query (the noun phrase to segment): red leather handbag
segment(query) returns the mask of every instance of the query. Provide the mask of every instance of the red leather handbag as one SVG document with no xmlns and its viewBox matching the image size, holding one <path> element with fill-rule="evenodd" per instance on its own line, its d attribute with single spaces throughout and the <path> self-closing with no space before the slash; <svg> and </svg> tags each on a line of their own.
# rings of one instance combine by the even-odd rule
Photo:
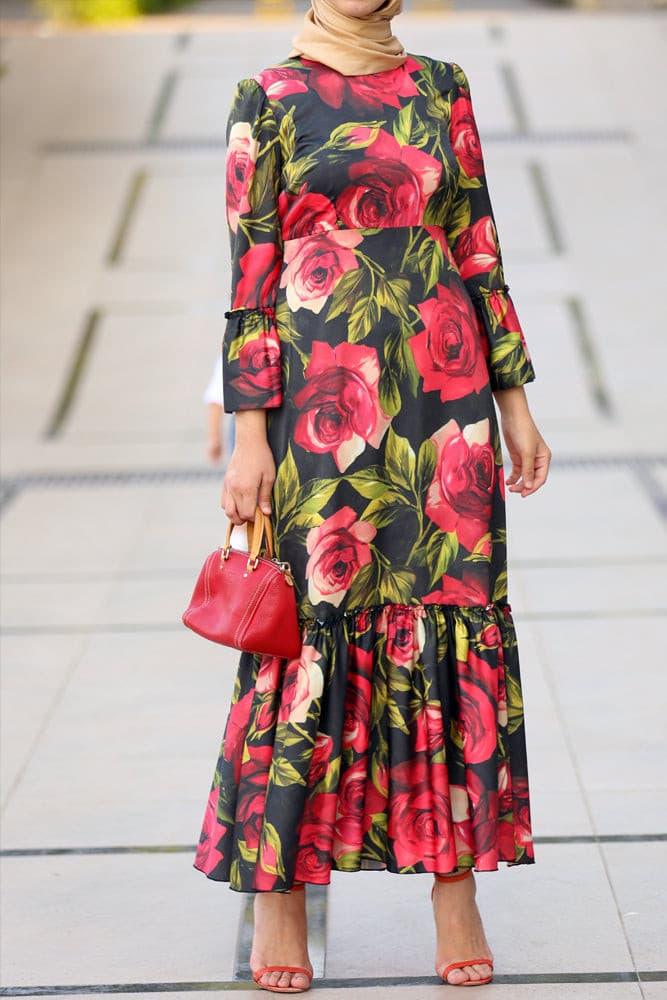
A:
<svg viewBox="0 0 667 1000">
<path fill-rule="evenodd" d="M 182 616 L 183 623 L 198 634 L 217 643 L 255 654 L 265 654 L 295 660 L 301 653 L 301 633 L 298 621 L 295 588 L 289 565 L 274 558 L 272 532 L 269 518 L 258 508 L 256 512 L 254 526 L 248 525 L 248 552 L 231 547 L 232 522 L 228 523 L 225 545 L 210 554 L 202 567 L 188 607 Z M 265 543 L 265 555 L 260 555 L 263 539 Z"/>
</svg>

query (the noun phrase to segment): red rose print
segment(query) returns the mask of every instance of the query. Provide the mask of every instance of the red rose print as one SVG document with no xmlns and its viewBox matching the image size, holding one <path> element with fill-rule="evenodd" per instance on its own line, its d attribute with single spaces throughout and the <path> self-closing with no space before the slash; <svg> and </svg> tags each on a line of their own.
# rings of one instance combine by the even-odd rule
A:
<svg viewBox="0 0 667 1000">
<path fill-rule="evenodd" d="M 497 791 L 493 789 L 487 789 L 478 774 L 470 768 L 466 768 L 466 775 L 467 787 L 471 805 L 472 821 L 476 863 L 480 870 L 487 868 L 495 868 L 498 860 L 497 827 L 498 818 Z"/>
<path fill-rule="evenodd" d="M 373 228 L 385 226 L 407 226 L 420 224 L 429 199 L 438 186 L 442 170 L 442 163 L 423 151 L 411 146 L 401 146 L 394 137 L 381 130 L 376 139 L 365 151 L 364 159 L 351 165 L 348 171 L 352 184 L 339 195 L 336 201 L 338 212 L 345 225 L 354 228 Z"/>
<path fill-rule="evenodd" d="M 350 673 L 348 677 L 346 686 L 344 708 L 342 742 L 343 751 L 351 749 L 357 753 L 364 753 L 368 747 L 372 685 L 369 680 L 357 673 Z"/>
<path fill-rule="evenodd" d="M 379 389 L 380 367 L 376 348 L 345 343 L 332 347 L 327 343 L 316 341 L 312 345 L 312 353 L 306 372 L 306 385 L 294 396 L 294 404 L 299 412 L 294 433 L 296 442 L 307 451 L 321 454 L 331 452 L 339 471 L 343 472 L 364 450 L 367 443 L 378 449 L 391 418 L 384 413 L 379 402 Z"/>
<path fill-rule="evenodd" d="M 278 201 L 278 210 L 281 221 L 282 236 L 285 241 L 305 237 L 336 229 L 337 218 L 335 206 L 325 195 L 309 191 L 305 181 L 297 195 L 281 190 Z M 358 266 L 355 258 L 353 266 Z"/>
<path fill-rule="evenodd" d="M 415 754 L 412 759 L 394 766 L 391 770 L 391 804 L 389 813 L 388 834 L 391 839 L 397 863 L 401 868 L 423 863 L 428 871 L 442 870 L 443 857 L 452 857 L 451 869 L 455 866 L 450 818 L 450 803 L 445 789 L 449 789 L 445 763 L 427 763 L 424 754 Z"/>
<path fill-rule="evenodd" d="M 364 759 L 355 762 L 344 770 L 338 788 L 338 811 L 335 823 L 335 836 L 333 848 L 334 857 L 338 857 L 351 851 L 360 849 L 363 836 L 363 819 L 366 779 L 366 764 Z"/>
<path fill-rule="evenodd" d="M 345 76 L 319 63 L 303 58 L 302 63 L 310 70 L 309 79 L 310 86 L 327 105 L 338 110 L 346 102 L 356 107 L 373 108 L 381 108 L 385 105 L 397 108 L 401 107 L 400 97 L 409 98 L 417 95 L 419 91 L 410 74 L 422 68 L 422 64 L 410 56 L 401 66 L 378 74 Z"/>
<path fill-rule="evenodd" d="M 325 733 L 318 733 L 312 755 L 310 765 L 308 777 L 308 786 L 313 787 L 319 783 L 325 776 L 331 762 L 331 756 L 333 749 L 333 742 L 332 737 Z"/>
<path fill-rule="evenodd" d="M 244 214 L 250 210 L 248 194 L 255 168 L 255 164 L 258 151 L 258 143 L 252 136 L 251 124 L 247 122 L 235 122 L 230 131 L 229 142 L 226 157 L 226 207 L 228 224 L 233 233 L 237 232 L 239 215 Z"/>
<path fill-rule="evenodd" d="M 423 598 L 423 604 L 447 604 L 463 606 L 487 606 L 489 602 L 488 579 L 486 575 L 482 578 L 477 576 L 472 572 L 464 572 L 461 580 L 445 574 L 442 579 L 441 589 L 432 592 Z"/>
<path fill-rule="evenodd" d="M 291 661 L 285 668 L 280 707 L 277 721 L 293 724 L 302 724 L 306 720 L 313 701 L 322 695 L 324 684 L 324 678 L 319 651 L 311 646 L 303 645 L 300 659 Z"/>
<path fill-rule="evenodd" d="M 484 165 L 480 139 L 470 99 L 462 96 L 451 104 L 450 139 L 454 152 L 466 175 L 470 178 L 481 177 L 484 173 Z"/>
<path fill-rule="evenodd" d="M 516 837 L 518 842 L 529 856 L 533 857 L 533 841 L 531 829 L 531 823 L 528 780 L 526 776 L 516 776 L 513 782 L 513 814 Z"/>
<path fill-rule="evenodd" d="M 468 855 L 474 855 L 474 842 L 472 825 L 470 815 L 470 803 L 467 788 L 461 785 L 451 784 L 450 789 L 450 797 L 457 858 Z"/>
<path fill-rule="evenodd" d="M 443 749 L 445 741 L 442 707 L 440 702 L 431 702 L 423 704 L 414 721 L 414 735 L 413 752 L 427 751 L 432 755 Z"/>
<path fill-rule="evenodd" d="M 498 739 L 497 731 L 498 670 L 469 650 L 467 662 L 458 662 L 458 673 L 460 701 L 460 731 L 463 738 L 463 755 L 466 764 L 480 764 L 492 758 L 496 751 Z"/>
<path fill-rule="evenodd" d="M 386 634 L 386 650 L 388 658 L 395 664 L 399 666 L 410 667 L 414 666 L 424 646 L 425 634 L 423 615 L 418 608 L 396 605 L 388 605 L 382 612 L 378 620 L 377 630 Z"/>
<path fill-rule="evenodd" d="M 460 398 L 479 391 L 489 383 L 489 375 L 479 336 L 474 310 L 467 295 L 462 294 L 456 287 L 448 288 L 438 283 L 435 296 L 417 305 L 425 327 L 424 331 L 410 338 L 409 343 L 418 370 L 423 377 L 425 392 L 439 390 L 441 402 Z"/>
<path fill-rule="evenodd" d="M 344 507 L 308 532 L 306 543 L 309 558 L 306 568 L 309 597 L 313 605 L 323 601 L 338 607 L 359 570 L 372 560 L 369 544 L 376 534 L 375 526 L 357 519 L 357 515 L 351 507 Z"/>
<path fill-rule="evenodd" d="M 241 752 L 248 728 L 253 698 L 253 694 L 251 690 L 231 706 L 226 725 L 223 741 L 222 754 L 225 760 L 232 763 L 237 780 L 240 772 L 242 752 Z"/>
<path fill-rule="evenodd" d="M 494 452 L 489 440 L 490 424 L 488 417 L 461 429 L 453 418 L 432 436 L 438 455 L 435 475 L 427 494 L 426 513 L 443 531 L 456 533 L 461 544 L 471 552 L 476 544 L 489 529 L 496 473 Z"/>
<path fill-rule="evenodd" d="M 282 671 L 283 660 L 278 657 L 273 657 L 269 655 L 264 655 L 261 659 L 255 680 L 255 692 L 262 694 L 271 691 L 277 691 L 280 684 L 280 679 Z"/>
<path fill-rule="evenodd" d="M 299 829 L 299 841 L 295 869 L 295 879 L 302 881 L 308 881 L 321 884 L 329 881 L 331 866 L 331 856 L 334 833 L 334 820 L 337 797 L 336 793 L 316 793 L 307 801 Z"/>
<path fill-rule="evenodd" d="M 305 93 L 308 89 L 305 79 L 305 74 L 293 69 L 276 67 L 262 71 L 253 77 L 260 85 L 270 99 L 280 100 L 292 94 Z"/>
<path fill-rule="evenodd" d="M 282 394 L 281 355 L 280 346 L 277 334 L 273 328 L 270 333 L 246 342 L 239 352 L 239 375 L 230 382 L 242 395 L 251 397 L 258 394 L 271 393 L 270 399 L 279 404 Z"/>
<path fill-rule="evenodd" d="M 296 311 L 301 308 L 305 308 L 317 314 L 321 312 L 341 277 L 346 273 L 358 268 L 358 261 L 351 249 L 363 241 L 360 233 L 334 230 L 308 237 L 286 241 L 284 245 L 284 265 L 279 286 L 287 288 L 287 301 L 291 310 Z"/>
<path fill-rule="evenodd" d="M 465 280 L 477 274 L 486 273 L 497 267 L 499 263 L 497 234 L 494 222 L 491 216 L 487 215 L 479 219 L 473 224 L 462 231 L 455 242 L 453 251 L 455 260 L 458 265 L 461 277 Z"/>
<path fill-rule="evenodd" d="M 194 866 L 208 875 L 222 861 L 224 856 L 217 846 L 225 833 L 227 828 L 220 823 L 217 818 L 217 813 L 220 790 L 219 785 L 211 790 L 207 802 L 199 843 L 197 847 Z"/>
<path fill-rule="evenodd" d="M 274 301 L 274 293 L 281 267 L 281 257 L 275 243 L 258 243 L 249 249 L 240 259 L 241 276 L 238 280 L 232 308 L 256 308 Z"/>
</svg>

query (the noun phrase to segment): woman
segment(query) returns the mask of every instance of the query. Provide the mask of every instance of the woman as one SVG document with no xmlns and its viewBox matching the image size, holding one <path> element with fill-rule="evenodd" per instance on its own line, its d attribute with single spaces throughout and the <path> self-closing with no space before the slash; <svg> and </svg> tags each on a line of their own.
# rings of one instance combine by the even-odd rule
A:
<svg viewBox="0 0 667 1000">
<path fill-rule="evenodd" d="M 292 662 L 242 655 L 194 867 L 238 891 L 255 892 L 255 932 L 250 965 L 260 988 L 301 993 L 310 983 L 303 885 L 329 883 L 331 870 L 435 874 L 432 894 L 437 933 L 436 970 L 451 985 L 489 982 L 493 961 L 477 909 L 472 872 L 534 862 L 517 640 L 507 595 L 504 474 L 495 399 L 512 465 L 508 491 L 529 497 L 546 479 L 551 454 L 530 416 L 523 385 L 536 377 L 505 279 L 467 79 L 459 65 L 405 52 L 389 26 L 401 0 L 314 0 L 288 59 L 238 84 L 228 125 L 227 206 L 233 269 L 232 302 L 223 344 L 224 408 L 236 414 L 237 439 L 223 486 L 223 508 L 235 525 L 252 519 L 257 504 L 271 515 L 280 559 L 292 564 L 304 633 L 301 658 Z"/>
</svg>

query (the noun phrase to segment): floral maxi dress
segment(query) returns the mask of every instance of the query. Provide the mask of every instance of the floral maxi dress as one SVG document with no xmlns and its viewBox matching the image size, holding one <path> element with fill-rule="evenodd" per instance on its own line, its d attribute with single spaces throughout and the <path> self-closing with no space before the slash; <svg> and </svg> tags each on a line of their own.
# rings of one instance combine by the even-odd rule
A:
<svg viewBox="0 0 667 1000">
<path fill-rule="evenodd" d="M 292 565 L 303 632 L 302 656 L 292 661 L 242 654 L 194 863 L 195 868 L 238 891 L 288 890 L 294 881 L 328 884 L 332 870 L 384 869 L 396 873 L 450 872 L 462 866 L 481 871 L 533 861 L 524 719 L 516 635 L 507 593 L 504 480 L 500 438 L 492 391 L 531 382 L 536 375 L 508 290 L 466 74 L 455 64 L 413 55 L 399 68 L 352 78 L 301 57 L 290 58 L 237 84 L 227 128 L 226 201 L 232 256 L 232 297 L 222 347 L 225 411 L 264 408 L 277 471 L 272 507 L 278 557 Z"/>
</svg>

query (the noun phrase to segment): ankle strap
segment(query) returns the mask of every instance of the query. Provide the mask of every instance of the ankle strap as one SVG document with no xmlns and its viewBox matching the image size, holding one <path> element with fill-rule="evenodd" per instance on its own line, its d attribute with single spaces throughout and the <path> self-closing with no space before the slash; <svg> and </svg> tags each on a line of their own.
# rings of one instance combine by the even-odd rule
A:
<svg viewBox="0 0 667 1000">
<path fill-rule="evenodd" d="M 472 867 L 468 867 L 460 872 L 456 872 L 449 874 L 434 873 L 435 881 L 444 882 L 451 882 L 460 880 L 472 876 Z"/>
</svg>

